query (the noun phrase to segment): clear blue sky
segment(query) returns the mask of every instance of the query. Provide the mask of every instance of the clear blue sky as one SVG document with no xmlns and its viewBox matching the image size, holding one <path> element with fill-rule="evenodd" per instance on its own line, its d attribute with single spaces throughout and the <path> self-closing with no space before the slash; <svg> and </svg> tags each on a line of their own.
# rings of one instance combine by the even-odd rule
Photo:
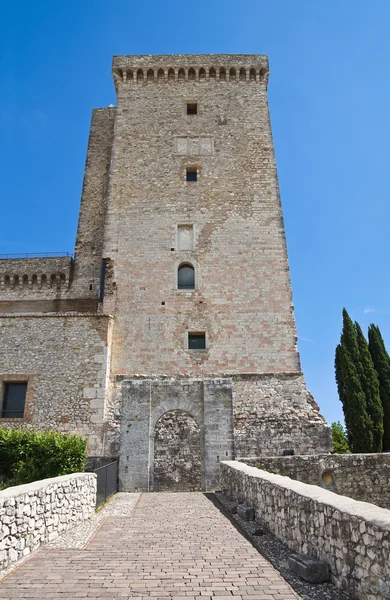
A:
<svg viewBox="0 0 390 600">
<path fill-rule="evenodd" d="M 340 335 L 342 306 L 366 329 L 371 321 L 379 325 L 390 350 L 389 214 L 390 78 L 390 0 L 217 0 L 186 2 L 175 0 L 66 0 L 12 0 L 0 0 L 0 150 L 1 202 L 0 253 L 52 251 L 73 251 L 90 119 L 92 108 L 115 104 L 115 94 L 110 72 L 112 55 L 150 53 L 268 53 L 270 62 L 269 98 L 284 212 L 302 365 L 308 385 L 329 422 L 343 417 L 334 382 L 333 356 Z"/>
</svg>

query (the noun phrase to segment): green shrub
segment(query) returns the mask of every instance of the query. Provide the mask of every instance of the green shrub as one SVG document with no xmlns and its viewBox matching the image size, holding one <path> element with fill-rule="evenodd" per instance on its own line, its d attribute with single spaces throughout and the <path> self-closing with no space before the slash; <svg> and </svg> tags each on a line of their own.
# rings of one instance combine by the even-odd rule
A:
<svg viewBox="0 0 390 600">
<path fill-rule="evenodd" d="M 77 435 L 65 434 L 50 431 L 40 433 L 29 430 L 23 430 L 5 429 L 0 427 L 0 486 L 19 485 L 42 479 L 78 472 L 84 471 L 87 454 L 87 440 Z"/>
<path fill-rule="evenodd" d="M 339 422 L 333 422 L 331 425 L 332 434 L 333 450 L 335 454 L 349 454 L 350 452 L 346 435 L 343 425 Z"/>
</svg>

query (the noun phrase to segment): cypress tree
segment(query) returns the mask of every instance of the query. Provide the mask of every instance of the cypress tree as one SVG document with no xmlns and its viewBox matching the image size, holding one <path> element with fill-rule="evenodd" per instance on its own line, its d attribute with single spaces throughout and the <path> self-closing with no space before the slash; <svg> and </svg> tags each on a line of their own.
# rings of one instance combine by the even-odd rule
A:
<svg viewBox="0 0 390 600">
<path fill-rule="evenodd" d="M 384 415 L 383 426 L 384 424 L 383 447 L 383 451 L 390 452 L 390 358 L 387 352 L 379 327 L 372 324 L 368 328 L 369 349 L 373 362 L 375 368 L 378 375 L 380 394 Z"/>
<path fill-rule="evenodd" d="M 373 361 L 370 354 L 368 344 L 359 324 L 355 322 L 356 333 L 359 355 L 359 361 L 357 365 L 359 373 L 362 388 L 365 394 L 367 411 L 372 423 L 372 429 L 373 439 L 371 452 L 382 452 L 383 444 L 383 409 L 380 397 L 379 383 L 377 373 L 374 367 Z"/>
<path fill-rule="evenodd" d="M 371 452 L 373 445 L 373 429 L 372 422 L 367 412 L 366 397 L 360 381 L 359 372 L 359 352 L 356 329 L 345 308 L 343 310 L 343 329 L 340 344 L 336 350 L 336 357 L 335 362 L 337 383 L 339 391 L 340 399 L 342 403 L 349 443 L 351 450 L 355 453 Z"/>
</svg>

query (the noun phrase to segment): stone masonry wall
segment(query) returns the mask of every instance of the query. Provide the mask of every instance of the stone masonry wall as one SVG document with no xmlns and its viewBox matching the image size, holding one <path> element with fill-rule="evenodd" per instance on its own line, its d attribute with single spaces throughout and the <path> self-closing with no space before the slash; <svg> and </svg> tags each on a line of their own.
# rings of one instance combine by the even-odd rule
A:
<svg viewBox="0 0 390 600">
<path fill-rule="evenodd" d="M 282 374 L 233 376 L 233 399 L 235 438 L 235 457 L 244 457 L 281 455 L 283 450 L 292 449 L 298 454 L 312 454 L 316 452 L 328 452 L 332 449 L 330 431 L 322 415 L 319 412 L 319 408 L 312 396 L 306 389 L 305 381 L 301 373 Z"/>
<path fill-rule="evenodd" d="M 85 474 L 75 474 L 58 477 L 8 488 L 0 492 L 0 570 L 4 569 L 14 562 L 27 556 L 44 542 L 53 540 L 69 528 L 87 519 L 94 513 L 96 502 L 96 475 L 91 473 Z"/>
<path fill-rule="evenodd" d="M 221 488 L 227 496 L 237 501 L 246 503 L 255 508 L 256 520 L 275 535 L 295 552 L 308 554 L 329 564 L 332 582 L 359 600 L 382 600 L 390 598 L 390 511 L 336 494 L 315 486 L 305 484 L 282 476 L 269 473 L 236 461 L 221 463 Z"/>
<path fill-rule="evenodd" d="M 352 454 L 346 455 L 330 454 L 324 455 L 276 457 L 262 457 L 242 460 L 247 464 L 272 473 L 283 475 L 308 484 L 317 485 L 341 495 L 348 496 L 357 500 L 372 503 L 384 508 L 390 509 L 390 454 Z"/>
<path fill-rule="evenodd" d="M 300 369 L 284 230 L 266 91 L 267 57 L 258 55 L 179 56 L 135 56 L 114 58 L 114 75 L 117 85 L 117 104 L 114 129 L 103 256 L 111 261 L 116 292 L 105 297 L 103 312 L 117 315 L 113 346 L 113 374 L 216 376 L 222 373 L 296 372 Z M 195 290 L 177 289 L 177 269 L 182 262 L 190 262 L 195 267 Z M 188 331 L 206 331 L 205 351 L 191 351 L 186 345 Z M 180 249 L 178 235 L 179 225 L 192 225 L 194 234 L 192 248 Z M 198 77 L 199 68 L 218 67 L 218 78 Z M 185 68 L 184 79 L 168 79 L 169 68 Z M 197 168 L 197 182 L 186 182 L 186 167 Z M 167 78 L 148 77 L 148 69 L 166 69 Z M 187 105 L 196 101 L 198 108 L 197 115 L 187 115 Z M 139 69 L 144 70 L 142 81 L 128 76 Z M 220 76 L 220 67 L 224 67 L 230 74 L 223 82 Z M 248 70 L 248 78 L 240 79 L 240 67 Z M 250 68 L 256 69 L 256 79 L 250 80 Z M 192 80 L 189 70 L 192 64 L 196 69 Z M 231 68 L 235 70 L 236 77 L 230 77 Z"/>
<path fill-rule="evenodd" d="M 193 417 L 183 411 L 174 410 L 166 413 L 160 418 L 155 427 L 154 456 L 154 491 L 200 491 L 202 487 L 202 444 L 199 426 Z"/>
<path fill-rule="evenodd" d="M 106 418 L 106 405 L 108 369 L 109 365 L 111 319 L 106 316 L 78 314 L 30 315 L 0 315 L 0 387 L 6 382 L 27 381 L 27 395 L 23 419 L 0 419 L 0 426 L 19 428 L 33 428 L 37 430 L 53 429 L 65 432 L 78 433 L 89 438 L 88 454 L 97 456 L 117 454 L 118 447 L 110 447 L 110 428 Z M 0 388 L 0 416 L 3 394 Z"/>
</svg>

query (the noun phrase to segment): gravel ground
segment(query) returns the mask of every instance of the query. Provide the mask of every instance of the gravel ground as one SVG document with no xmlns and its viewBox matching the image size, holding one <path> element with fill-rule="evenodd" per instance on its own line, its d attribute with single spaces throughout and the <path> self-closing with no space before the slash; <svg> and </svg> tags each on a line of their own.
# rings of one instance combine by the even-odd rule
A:
<svg viewBox="0 0 390 600">
<path fill-rule="evenodd" d="M 254 521 L 250 522 L 243 521 L 237 515 L 230 512 L 235 503 L 230 502 L 226 497 L 219 493 L 215 493 L 216 498 L 228 514 L 227 515 L 246 536 L 264 557 L 268 559 L 281 575 L 301 597 L 304 600 L 353 600 L 353 597 L 338 589 L 332 583 L 316 584 L 312 584 L 305 581 L 288 568 L 288 558 L 293 552 L 269 532 Z M 253 532 L 259 529 L 263 530 L 264 534 L 260 536 L 253 535 Z"/>
<path fill-rule="evenodd" d="M 58 548 L 64 549 L 75 548 L 83 548 L 88 542 L 91 537 L 107 517 L 128 517 L 132 515 L 140 494 L 134 493 L 117 493 L 98 511 L 93 514 L 88 520 L 68 530 L 53 541 L 44 544 L 39 547 Z M 28 555 L 27 557 L 13 564 L 8 568 L 4 570 L 0 570 L 0 580 L 12 571 L 28 558 L 32 555 Z"/>
</svg>

